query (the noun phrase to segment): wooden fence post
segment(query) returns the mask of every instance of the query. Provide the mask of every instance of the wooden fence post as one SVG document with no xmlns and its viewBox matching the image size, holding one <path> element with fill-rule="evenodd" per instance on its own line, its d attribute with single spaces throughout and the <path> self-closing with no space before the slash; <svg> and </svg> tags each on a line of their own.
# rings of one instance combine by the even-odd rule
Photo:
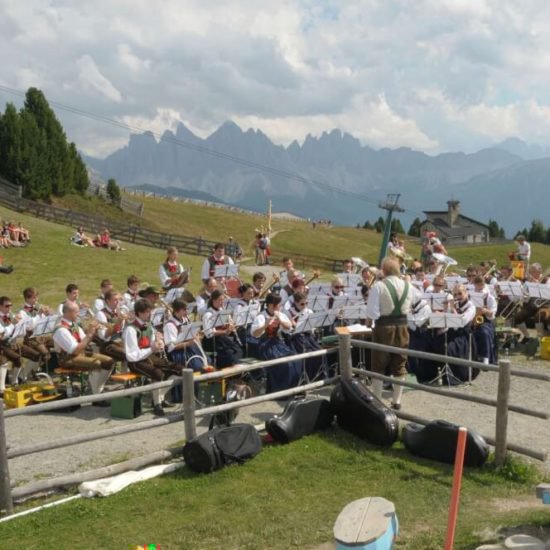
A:
<svg viewBox="0 0 550 550">
<path fill-rule="evenodd" d="M 11 515 L 13 512 L 13 502 L 11 490 L 7 452 L 6 435 L 4 413 L 4 404 L 3 399 L 0 399 L 0 513 L 7 515 Z"/>
<path fill-rule="evenodd" d="M 339 334 L 339 368 L 342 379 L 350 380 L 352 378 L 351 347 L 351 334 Z"/>
<path fill-rule="evenodd" d="M 507 435 L 508 413 L 509 398 L 511 377 L 510 371 L 511 365 L 509 360 L 503 360 L 498 363 L 500 368 L 499 372 L 497 396 L 496 418 L 495 441 L 495 464 L 498 468 L 503 466 L 506 458 L 507 448 Z"/>
<path fill-rule="evenodd" d="M 182 385 L 183 407 L 184 421 L 185 437 L 186 441 L 190 441 L 196 437 L 195 406 L 194 381 L 193 370 L 188 368 L 182 369 Z"/>
</svg>

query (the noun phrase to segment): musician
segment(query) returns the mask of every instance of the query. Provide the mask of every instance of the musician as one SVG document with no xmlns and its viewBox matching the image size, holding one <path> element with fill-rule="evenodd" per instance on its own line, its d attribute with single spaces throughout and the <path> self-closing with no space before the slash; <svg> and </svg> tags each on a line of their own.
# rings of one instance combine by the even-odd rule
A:
<svg viewBox="0 0 550 550">
<path fill-rule="evenodd" d="M 182 287 L 189 282 L 188 272 L 184 269 L 183 265 L 179 263 L 178 257 L 179 253 L 177 248 L 171 245 L 167 250 L 167 256 L 164 263 L 161 264 L 159 268 L 159 276 L 162 287 L 166 290 Z"/>
<path fill-rule="evenodd" d="M 40 354 L 39 362 L 46 365 L 50 358 L 50 350 L 53 349 L 53 339 L 51 335 L 47 335 L 34 338 L 31 338 L 32 332 L 38 320 L 50 315 L 50 311 L 49 307 L 38 304 L 38 293 L 35 287 L 28 287 L 23 290 L 24 303 L 23 307 L 19 310 L 18 315 L 21 320 L 28 321 L 27 335 L 24 341 L 26 345 L 32 348 Z"/>
<path fill-rule="evenodd" d="M 306 295 L 307 295 L 307 290 L 305 285 L 305 281 L 300 278 L 294 278 L 292 285 L 292 293 L 284 303 L 283 302 L 282 310 L 288 315 L 289 310 L 294 306 L 295 296 L 296 293 L 300 293 Z"/>
<path fill-rule="evenodd" d="M 100 324 L 97 330 L 95 341 L 98 345 L 101 353 L 110 357 L 117 361 L 125 361 L 126 357 L 122 340 L 122 331 L 127 317 L 120 312 L 121 295 L 112 289 L 108 289 L 104 296 L 104 307 L 96 312 L 95 318 Z"/>
<path fill-rule="evenodd" d="M 85 350 L 92 342 L 99 325 L 92 322 L 85 332 L 78 324 L 79 306 L 75 302 L 67 301 L 62 308 L 62 318 L 53 335 L 55 349 L 58 355 L 58 361 L 60 367 L 84 370 L 89 372 L 88 380 L 93 394 L 101 393 L 105 384 L 109 378 L 113 369 L 114 361 L 111 357 L 97 353 L 89 353 Z"/>
<path fill-rule="evenodd" d="M 215 323 L 224 306 L 224 294 L 219 290 L 214 290 L 209 298 L 207 311 L 203 314 L 204 342 L 204 349 L 215 353 L 215 366 L 218 368 L 223 368 L 237 364 L 242 358 L 242 349 L 236 337 L 236 328 L 230 323 L 225 323 L 215 327 Z"/>
<path fill-rule="evenodd" d="M 468 266 L 467 270 L 466 271 L 466 278 L 468 282 L 468 284 L 472 285 L 475 283 L 473 282 L 478 273 L 478 269 L 474 266 Z"/>
<path fill-rule="evenodd" d="M 497 317 L 505 313 L 507 316 L 512 314 L 513 307 L 511 303 L 517 303 L 522 299 L 521 296 L 511 296 L 502 294 L 500 282 L 517 282 L 517 280 L 514 276 L 513 270 L 511 266 L 503 266 L 500 270 L 500 276 L 499 281 L 496 286 L 497 294 Z"/>
<path fill-rule="evenodd" d="M 169 359 L 182 367 L 189 368 L 196 372 L 202 371 L 207 365 L 206 359 L 198 341 L 192 338 L 184 341 L 176 343 L 176 341 L 183 328 L 191 322 L 188 316 L 188 308 L 187 303 L 182 300 L 177 299 L 171 304 L 172 310 L 172 316 L 164 325 L 164 340 Z"/>
<path fill-rule="evenodd" d="M 127 289 L 124 293 L 122 299 L 124 307 L 129 311 L 133 313 L 135 302 L 139 299 L 138 288 L 139 290 L 140 279 L 134 275 L 130 275 L 127 280 Z"/>
<path fill-rule="evenodd" d="M 233 265 L 234 263 L 232 259 L 227 255 L 225 255 L 225 247 L 223 243 L 216 243 L 214 247 L 213 254 L 207 257 L 203 264 L 201 272 L 201 278 L 204 284 L 206 283 L 209 277 L 213 277 L 215 274 L 215 267 L 225 265 Z"/>
<path fill-rule="evenodd" d="M 258 298 L 261 294 L 266 281 L 266 277 L 262 272 L 257 272 L 253 274 L 252 282 L 254 293 L 254 298 Z"/>
<path fill-rule="evenodd" d="M 426 293 L 435 295 L 439 296 L 430 301 L 430 306 L 433 312 L 437 312 L 446 311 L 446 304 L 452 301 L 452 296 L 446 289 L 446 283 L 444 278 L 440 276 L 436 276 L 433 280 L 432 284 L 426 288 Z"/>
<path fill-rule="evenodd" d="M 496 339 L 494 322 L 497 310 L 497 301 L 487 288 L 484 276 L 478 275 L 474 280 L 474 289 L 476 293 L 483 294 L 483 307 L 476 309 L 476 316 L 473 333 L 476 344 L 478 361 L 488 364 L 497 364 Z"/>
<path fill-rule="evenodd" d="M 79 286 L 73 283 L 67 285 L 65 292 L 66 292 L 66 297 L 65 301 L 60 304 L 57 309 L 57 313 L 60 315 L 63 315 L 63 308 L 65 304 L 69 303 L 76 304 L 79 308 L 89 308 L 89 305 L 87 303 L 81 302 L 79 295 Z"/>
<path fill-rule="evenodd" d="M 196 308 L 199 319 L 203 316 L 208 307 L 208 302 L 210 299 L 213 292 L 219 288 L 217 280 L 213 277 L 209 277 L 206 282 L 202 291 L 196 298 Z"/>
<path fill-rule="evenodd" d="M 329 296 L 328 305 L 328 309 L 332 309 L 336 297 L 345 296 L 345 292 L 344 291 L 345 287 L 344 282 L 341 277 L 334 277 L 331 282 L 331 286 L 330 291 L 327 295 Z"/>
<path fill-rule="evenodd" d="M 373 284 L 367 300 L 367 318 L 375 321 L 373 332 L 373 342 L 404 348 L 408 347 L 409 341 L 409 334 L 407 328 L 407 315 L 411 310 L 412 295 L 410 283 L 400 278 L 400 270 L 399 263 L 395 258 L 386 257 L 382 262 L 381 268 L 385 279 Z M 407 359 L 405 355 L 372 350 L 372 370 L 385 375 L 386 367 L 390 367 L 391 375 L 403 381 L 407 373 L 406 366 Z M 392 408 L 397 410 L 401 408 L 402 385 L 393 384 Z M 373 393 L 381 399 L 383 380 L 373 379 Z"/>
<path fill-rule="evenodd" d="M 292 305 L 286 313 L 295 328 L 301 320 L 314 313 L 307 305 L 307 296 L 305 292 L 296 291 L 293 297 Z M 290 334 L 290 344 L 296 353 L 302 353 L 320 350 L 321 348 L 312 330 Z M 312 381 L 316 379 L 322 371 L 323 357 L 313 357 L 304 360 L 304 365 L 308 380 Z"/>
<path fill-rule="evenodd" d="M 516 328 L 520 330 L 523 336 L 522 343 L 529 339 L 529 334 L 526 323 L 536 318 L 540 309 L 540 301 L 534 298 L 528 298 L 521 309 L 516 313 L 515 318 Z M 530 282 L 542 284 L 548 284 L 548 277 L 544 277 L 542 267 L 540 263 L 537 262 L 530 265 L 528 271 L 527 281 Z"/>
<path fill-rule="evenodd" d="M 292 322 L 281 310 L 281 297 L 270 293 L 266 298 L 264 308 L 257 316 L 252 326 L 252 335 L 260 339 L 259 346 L 260 358 L 264 360 L 276 359 L 294 355 L 294 351 L 285 343 L 282 337 L 284 332 L 288 333 L 292 328 Z M 299 362 L 290 361 L 266 369 L 267 380 L 266 385 L 266 393 L 276 392 L 297 386 L 301 376 L 301 366 Z"/>
<path fill-rule="evenodd" d="M 291 269 L 287 271 L 287 282 L 284 287 L 280 290 L 279 294 L 281 298 L 283 305 L 287 301 L 294 291 L 292 286 L 294 281 L 299 277 L 300 273 L 295 269 Z"/>
<path fill-rule="evenodd" d="M 481 261 L 480 264 L 479 275 L 483 277 L 485 283 L 493 285 L 497 283 L 497 279 L 495 275 L 496 267 L 495 268 L 496 262 L 494 261 L 489 262 L 487 261 Z M 473 283 L 475 286 L 475 279 Z"/>
<path fill-rule="evenodd" d="M 95 299 L 93 308 L 95 312 L 101 311 L 105 306 L 105 295 L 108 291 L 113 289 L 113 285 L 110 279 L 103 279 L 100 284 L 100 292 L 99 296 Z"/>
<path fill-rule="evenodd" d="M 409 333 L 409 349 L 420 351 L 427 351 L 430 343 L 430 332 L 428 326 L 429 317 L 432 312 L 428 301 L 422 298 L 422 291 L 412 285 L 411 292 L 412 292 L 411 309 L 407 316 L 407 325 Z M 417 375 L 422 360 L 416 357 L 408 356 L 407 361 L 407 368 L 409 373 Z"/>
<path fill-rule="evenodd" d="M 160 296 L 160 292 L 153 286 L 148 286 L 138 292 L 139 299 L 144 299 L 150 306 L 153 310 L 157 305 Z"/>
<path fill-rule="evenodd" d="M 361 289 L 362 294 L 367 295 L 370 288 L 376 280 L 377 274 L 377 269 L 373 267 L 367 265 L 361 269 L 360 276 L 361 274 L 361 279 L 358 285 Z"/>
<path fill-rule="evenodd" d="M 144 299 L 138 299 L 134 305 L 135 320 L 126 326 L 123 332 L 123 341 L 128 367 L 131 371 L 144 376 L 153 382 L 159 382 L 181 374 L 181 368 L 168 360 L 164 354 L 164 344 L 161 334 L 156 332 L 150 322 L 152 309 L 151 305 Z M 166 416 L 163 409 L 169 406 L 163 398 L 167 390 L 161 389 L 152 390 L 153 412 L 154 416 Z"/>
<path fill-rule="evenodd" d="M 342 273 L 352 274 L 355 273 L 354 264 L 353 260 L 349 259 L 344 259 L 342 262 Z"/>
<path fill-rule="evenodd" d="M 251 325 L 256 315 L 260 308 L 260 303 L 254 296 L 254 288 L 250 283 L 245 283 L 239 287 L 239 293 L 240 297 L 236 300 L 234 307 L 234 314 L 236 315 L 246 307 L 252 306 L 256 306 L 256 310 L 255 313 L 249 316 L 249 324 L 246 326 L 237 327 L 237 333 L 242 344 L 243 352 L 244 356 L 259 357 L 258 344 L 258 339 L 252 336 L 251 331 Z"/>
</svg>

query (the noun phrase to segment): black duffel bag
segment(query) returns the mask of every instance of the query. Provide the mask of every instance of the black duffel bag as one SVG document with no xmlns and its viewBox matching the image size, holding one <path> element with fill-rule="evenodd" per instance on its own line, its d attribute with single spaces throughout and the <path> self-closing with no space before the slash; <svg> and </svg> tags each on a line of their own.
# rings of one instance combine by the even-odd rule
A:
<svg viewBox="0 0 550 550">
<path fill-rule="evenodd" d="M 226 427 L 217 427 L 198 436 L 184 445 L 183 452 L 184 460 L 189 468 L 198 473 L 208 473 L 234 463 L 241 464 L 257 455 L 262 449 L 261 439 L 253 425 L 241 423 Z"/>
</svg>

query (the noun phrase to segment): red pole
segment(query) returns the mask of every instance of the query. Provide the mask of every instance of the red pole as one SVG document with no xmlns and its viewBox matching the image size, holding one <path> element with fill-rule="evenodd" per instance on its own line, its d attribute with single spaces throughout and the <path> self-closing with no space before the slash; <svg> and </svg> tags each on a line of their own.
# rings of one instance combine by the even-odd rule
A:
<svg viewBox="0 0 550 550">
<path fill-rule="evenodd" d="M 462 477 L 467 434 L 467 428 L 461 426 L 459 429 L 455 459 L 453 481 L 449 511 L 447 532 L 445 546 L 445 550 L 453 550 L 460 495 Z"/>
</svg>

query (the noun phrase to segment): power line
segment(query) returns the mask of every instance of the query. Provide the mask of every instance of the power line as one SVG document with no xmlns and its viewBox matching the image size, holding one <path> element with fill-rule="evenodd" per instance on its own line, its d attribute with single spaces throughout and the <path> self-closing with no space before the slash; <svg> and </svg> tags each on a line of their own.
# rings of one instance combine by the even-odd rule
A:
<svg viewBox="0 0 550 550">
<path fill-rule="evenodd" d="M 314 185 L 322 188 L 344 194 L 375 205 L 379 205 L 379 199 L 375 199 L 363 194 L 350 191 L 323 181 L 309 178 L 297 173 L 262 164 L 196 144 L 191 143 L 180 139 L 168 137 L 153 131 L 121 122 L 111 118 L 89 112 L 73 106 L 68 105 L 52 100 L 48 100 L 49 104 L 60 110 L 136 133 L 143 133 L 148 132 L 161 141 L 173 144 L 177 146 L 248 167 L 269 174 L 306 184 Z M 23 98 L 26 96 L 26 92 L 5 86 L 0 84 L 0 91 Z"/>
</svg>

